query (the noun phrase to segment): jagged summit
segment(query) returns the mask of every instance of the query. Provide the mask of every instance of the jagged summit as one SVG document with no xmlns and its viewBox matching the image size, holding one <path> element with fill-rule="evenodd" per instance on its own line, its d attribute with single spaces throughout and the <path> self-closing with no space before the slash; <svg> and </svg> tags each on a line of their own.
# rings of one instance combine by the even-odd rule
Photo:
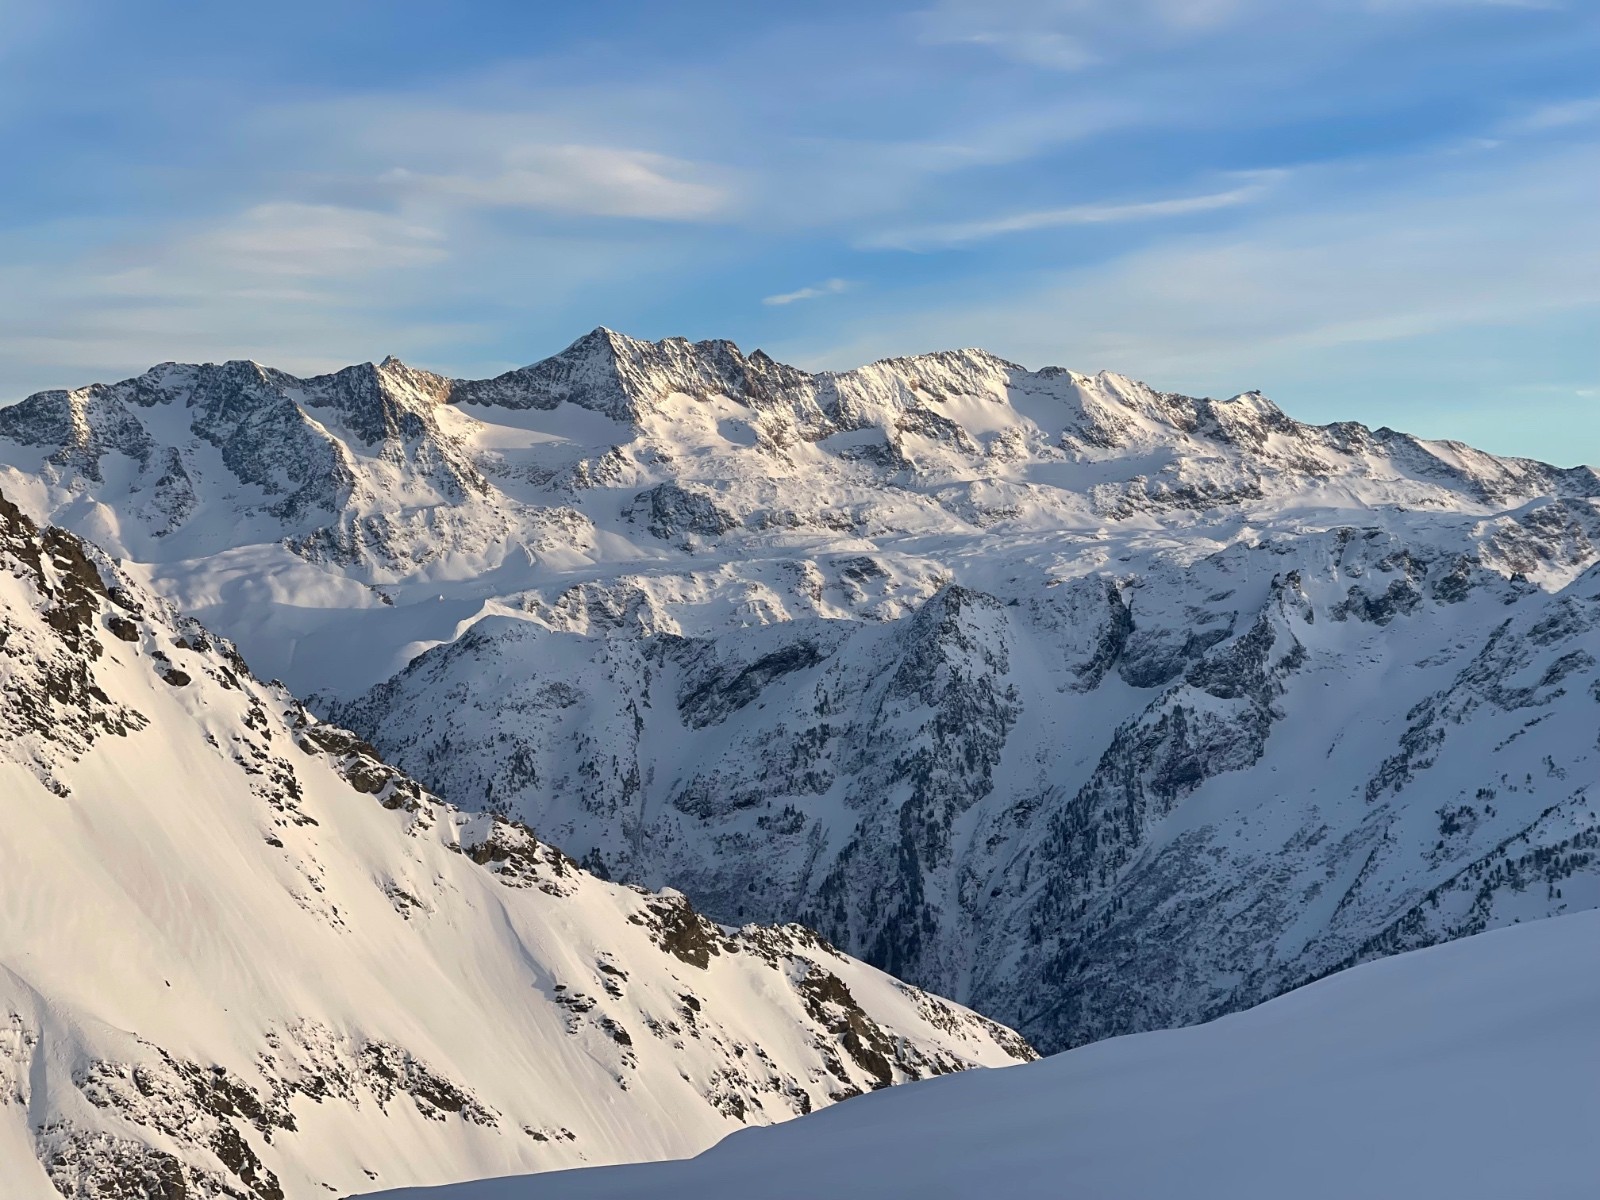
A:
<svg viewBox="0 0 1600 1200">
<path fill-rule="evenodd" d="M 697 396 L 719 393 L 748 400 L 776 388 L 801 386 L 808 377 L 803 371 L 777 363 L 759 351 L 747 359 L 733 342 L 715 339 L 692 344 L 684 338 L 669 338 L 659 342 L 640 341 L 601 326 L 553 356 L 486 381 L 455 380 L 452 397 L 459 402 L 548 409 L 566 401 L 622 421 L 636 422 L 648 412 L 653 401 L 674 394 Z"/>
</svg>

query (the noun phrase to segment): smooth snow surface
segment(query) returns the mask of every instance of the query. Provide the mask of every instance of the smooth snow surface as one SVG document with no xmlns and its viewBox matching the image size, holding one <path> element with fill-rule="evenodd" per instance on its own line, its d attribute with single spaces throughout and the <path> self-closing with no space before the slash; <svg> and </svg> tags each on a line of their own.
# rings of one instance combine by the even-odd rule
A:
<svg viewBox="0 0 1600 1200">
<path fill-rule="evenodd" d="M 1199 1027 L 1113 1039 L 1009 1071 L 943 1079 L 872 1095 L 780 1127 L 738 1133 L 694 1160 L 581 1171 L 384 1194 L 388 1200 L 971 1200 L 1068 1197 L 1092 1200 L 1589 1200 L 1600 1186 L 1594 1148 L 1600 1109 L 1600 915 L 1586 913 L 1496 931 L 1358 967 L 1244 1012 Z"/>
</svg>

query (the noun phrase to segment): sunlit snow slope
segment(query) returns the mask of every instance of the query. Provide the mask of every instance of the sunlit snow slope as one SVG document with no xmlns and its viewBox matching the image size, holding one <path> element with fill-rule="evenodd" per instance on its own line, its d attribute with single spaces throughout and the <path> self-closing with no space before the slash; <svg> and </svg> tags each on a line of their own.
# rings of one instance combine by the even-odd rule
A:
<svg viewBox="0 0 1600 1200">
<path fill-rule="evenodd" d="M 782 1120 L 886 1084 L 1032 1056 L 1015 1034 L 843 956 L 800 927 L 719 928 L 674 893 L 653 894 L 596 879 L 517 824 L 443 805 L 346 731 L 315 721 L 283 688 L 257 682 L 231 645 L 174 613 L 92 547 L 57 529 L 41 529 L 0 496 L 0 1197 L 303 1200 L 375 1187 L 694 1153 L 740 1126 Z"/>
<path fill-rule="evenodd" d="M 1600 1020 L 1600 915 L 1586 913 L 1488 933 L 1352 969 L 1253 1009 L 1201 1026 L 1109 1040 L 1020 1068 L 913 1085 L 775 1128 L 739 1133 L 691 1161 L 607 1168 L 392 1194 L 387 1200 L 854 1200 L 1058 1200 L 1350 1200 L 1355 1197 L 1438 1200 L 1585 1200 L 1595 1194 L 1594 1132 L 1600 1121 Z"/>
</svg>

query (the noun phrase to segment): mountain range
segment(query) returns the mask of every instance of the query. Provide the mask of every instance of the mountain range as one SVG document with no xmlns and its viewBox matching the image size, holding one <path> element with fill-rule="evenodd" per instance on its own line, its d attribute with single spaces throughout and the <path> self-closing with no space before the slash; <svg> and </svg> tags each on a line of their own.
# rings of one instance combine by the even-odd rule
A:
<svg viewBox="0 0 1600 1200">
<path fill-rule="evenodd" d="M 1600 905 L 1593 775 L 1600 647 L 1600 476 L 1349 423 L 1304 425 L 1255 392 L 1220 400 L 1167 394 L 1116 374 L 1026 369 L 978 350 L 941 352 L 818 375 L 721 342 L 640 341 L 600 328 L 551 358 L 488 380 L 451 380 L 389 360 L 306 379 L 249 363 L 159 366 L 131 381 L 35 395 L 0 412 L 0 484 L 27 513 L 99 543 L 127 577 L 234 642 L 248 662 L 454 806 L 528 826 L 597 876 L 650 889 L 676 888 L 716 922 L 804 923 L 849 954 L 1018 1029 L 1045 1051 L 1240 1010 L 1345 966 L 1516 922 Z"/>
</svg>

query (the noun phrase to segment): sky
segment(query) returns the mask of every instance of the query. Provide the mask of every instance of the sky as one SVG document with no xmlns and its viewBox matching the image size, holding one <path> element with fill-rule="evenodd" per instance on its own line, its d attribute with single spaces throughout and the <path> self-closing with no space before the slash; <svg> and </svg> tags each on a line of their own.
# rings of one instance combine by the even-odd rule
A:
<svg viewBox="0 0 1600 1200">
<path fill-rule="evenodd" d="M 229 6 L 205 0 L 0 0 L 0 404 L 40 389 L 125 377 L 157 362 L 249 358 L 303 373 L 391 355 L 448 374 L 481 376 L 540 359 L 601 323 L 639 337 L 723 337 L 808 368 L 845 368 L 881 357 L 976 344 L 1025 365 L 1117 370 L 1168 390 L 1221 396 L 1258 388 L 1305 421 L 1358 420 L 1562 463 L 1600 463 L 1600 0 L 818 0 L 808 3 L 324 0 Z"/>
</svg>

